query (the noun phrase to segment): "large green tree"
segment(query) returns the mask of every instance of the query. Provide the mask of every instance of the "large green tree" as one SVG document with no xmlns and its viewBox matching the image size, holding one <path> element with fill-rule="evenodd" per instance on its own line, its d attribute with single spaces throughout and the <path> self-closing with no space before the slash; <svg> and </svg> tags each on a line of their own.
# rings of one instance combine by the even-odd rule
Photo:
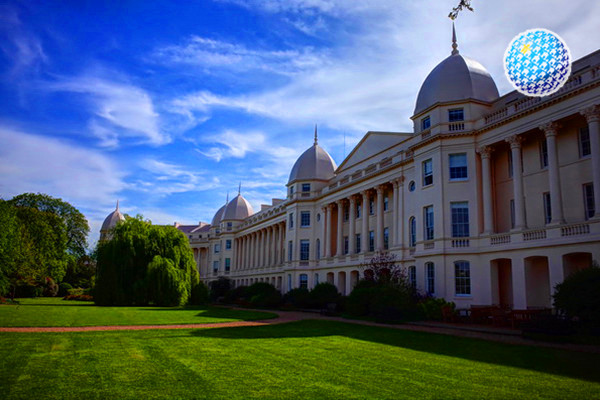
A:
<svg viewBox="0 0 600 400">
<path fill-rule="evenodd" d="M 188 240 L 182 232 L 171 226 L 152 225 L 149 221 L 144 221 L 140 215 L 120 223 L 113 229 L 111 240 L 99 244 L 97 255 L 97 273 L 94 299 L 98 305 L 142 305 L 151 304 L 167 306 L 175 306 L 187 303 L 192 289 L 198 282 L 198 275 Z"/>
<path fill-rule="evenodd" d="M 13 198 L 10 202 L 18 207 L 25 207 L 37 209 L 37 210 L 54 214 L 60 217 L 65 225 L 67 238 L 66 246 L 68 252 L 78 258 L 86 255 L 87 245 L 87 236 L 90 230 L 88 222 L 83 214 L 73 206 L 59 198 L 54 198 L 45 194 L 24 193 Z"/>
</svg>

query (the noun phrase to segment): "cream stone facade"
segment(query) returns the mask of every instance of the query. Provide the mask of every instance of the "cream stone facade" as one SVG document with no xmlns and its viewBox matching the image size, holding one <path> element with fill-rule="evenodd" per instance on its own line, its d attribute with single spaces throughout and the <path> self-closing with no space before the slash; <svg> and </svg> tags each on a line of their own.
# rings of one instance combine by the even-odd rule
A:
<svg viewBox="0 0 600 400">
<path fill-rule="evenodd" d="M 460 54 L 454 41 L 451 55 L 432 71 L 421 88 L 413 117 L 413 133 L 368 132 L 339 167 L 318 144 L 316 134 L 313 144 L 298 160 L 290 174 L 286 199 L 275 199 L 256 213 L 240 194 L 221 208 L 210 225 L 176 226 L 188 235 L 202 280 L 208 282 L 222 276 L 230 278 L 236 286 L 268 281 L 284 292 L 297 287 L 313 288 L 318 282 L 330 282 L 347 296 L 364 272 L 360 265 L 370 260 L 378 249 L 392 252 L 419 290 L 455 302 L 459 306 L 500 304 L 519 309 L 550 306 L 553 287 L 573 271 L 590 266 L 593 260 L 600 260 L 600 50 L 574 62 L 572 76 L 559 92 L 544 98 L 528 98 L 514 91 L 499 97 L 494 81 L 482 65 Z"/>
</svg>

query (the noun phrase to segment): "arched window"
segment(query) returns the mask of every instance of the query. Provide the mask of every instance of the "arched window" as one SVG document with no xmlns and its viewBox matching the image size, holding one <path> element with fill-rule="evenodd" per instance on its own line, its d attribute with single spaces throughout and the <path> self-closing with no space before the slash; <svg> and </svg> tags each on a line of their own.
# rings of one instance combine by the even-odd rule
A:
<svg viewBox="0 0 600 400">
<path fill-rule="evenodd" d="M 411 247 L 415 247 L 416 245 L 416 221 L 415 217 L 411 217 L 409 220 L 409 246 Z"/>
<path fill-rule="evenodd" d="M 462 260 L 454 262 L 455 270 L 455 292 L 457 296 L 470 296 L 471 294 L 470 266 L 470 262 Z"/>
</svg>

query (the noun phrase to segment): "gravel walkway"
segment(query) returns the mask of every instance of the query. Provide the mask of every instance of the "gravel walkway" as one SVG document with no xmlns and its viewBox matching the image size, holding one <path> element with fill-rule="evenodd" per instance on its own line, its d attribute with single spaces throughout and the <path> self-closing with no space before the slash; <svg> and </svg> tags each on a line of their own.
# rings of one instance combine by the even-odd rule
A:
<svg viewBox="0 0 600 400">
<path fill-rule="evenodd" d="M 205 329 L 262 326 L 292 322 L 302 320 L 326 320 L 370 326 L 447 335 L 486 340 L 511 344 L 543 347 L 600 354 L 600 346 L 556 343 L 530 340 L 522 337 L 518 331 L 508 331 L 504 329 L 499 329 L 495 333 L 493 328 L 486 327 L 479 330 L 475 327 L 467 325 L 435 323 L 402 324 L 398 325 L 384 324 L 360 320 L 354 320 L 338 317 L 324 316 L 316 313 L 289 311 L 271 311 L 278 314 L 277 318 L 253 321 L 243 321 L 203 324 L 151 325 L 124 325 L 102 326 L 64 327 L 0 327 L 0 332 L 77 332 L 100 331 L 146 330 L 167 329 Z"/>
</svg>

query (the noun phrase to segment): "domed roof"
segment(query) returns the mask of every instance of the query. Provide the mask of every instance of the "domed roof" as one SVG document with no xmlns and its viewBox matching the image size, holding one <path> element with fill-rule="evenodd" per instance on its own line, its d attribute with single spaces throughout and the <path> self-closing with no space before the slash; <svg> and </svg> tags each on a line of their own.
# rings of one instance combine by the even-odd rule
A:
<svg viewBox="0 0 600 400">
<path fill-rule="evenodd" d="M 117 201 L 116 209 L 107 216 L 104 221 L 101 228 L 101 231 L 108 231 L 115 227 L 116 226 L 118 222 L 126 220 L 123 214 L 119 211 L 119 202 Z"/>
<path fill-rule="evenodd" d="M 290 173 L 288 184 L 300 180 L 329 180 L 334 176 L 334 172 L 337 167 L 334 161 L 326 151 L 318 145 L 316 129 L 315 127 L 315 137 L 314 144 L 299 157 L 293 167 Z"/>
<path fill-rule="evenodd" d="M 249 202 L 240 194 L 239 194 L 226 205 L 224 212 L 222 216 L 221 221 L 230 220 L 243 220 L 248 217 L 254 213 L 253 209 Z"/>
<path fill-rule="evenodd" d="M 211 226 L 218 226 L 220 222 L 224 212 L 227 205 L 227 203 L 221 207 L 216 213 L 213 218 L 211 222 Z"/>
<path fill-rule="evenodd" d="M 418 114 L 436 103 L 471 99 L 489 102 L 496 100 L 500 95 L 494 81 L 489 73 L 479 62 L 459 54 L 457 48 L 456 39 L 453 26 L 453 49 L 451 55 L 436 66 L 427 77 L 422 85 L 417 98 L 414 114 Z"/>
</svg>

